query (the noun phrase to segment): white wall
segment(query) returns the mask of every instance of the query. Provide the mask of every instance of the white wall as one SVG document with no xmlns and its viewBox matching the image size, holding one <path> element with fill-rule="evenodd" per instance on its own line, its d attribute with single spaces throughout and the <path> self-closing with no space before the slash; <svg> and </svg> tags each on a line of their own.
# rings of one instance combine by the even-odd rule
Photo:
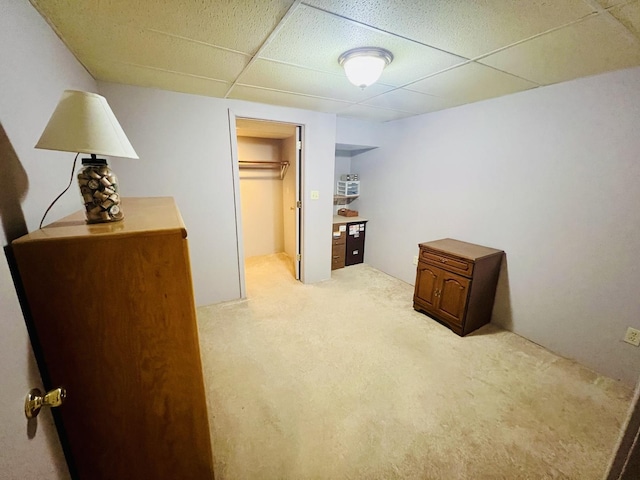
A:
<svg viewBox="0 0 640 480">
<path fill-rule="evenodd" d="M 279 170 L 249 169 L 241 169 L 239 173 L 240 180 L 241 206 L 245 257 L 264 255 L 282 252 L 284 248 L 283 186 Z M 282 141 L 278 139 L 243 137 L 238 137 L 238 160 L 243 161 L 258 161 L 277 162 L 282 161 Z"/>
<path fill-rule="evenodd" d="M 334 192 L 335 194 L 336 185 L 342 174 L 351 173 L 351 156 L 348 152 L 340 151 L 341 152 L 336 152 L 335 157 L 334 185 Z"/>
<path fill-rule="evenodd" d="M 375 147 L 379 145 L 379 133 L 384 130 L 385 125 L 375 122 L 350 118 L 339 117 L 337 120 L 336 144 L 341 145 L 354 145 Z"/>
<path fill-rule="evenodd" d="M 74 154 L 36 150 L 34 146 L 65 88 L 97 91 L 96 84 L 65 47 L 27 0 L 2 1 L 0 20 L 0 184 L 0 211 L 3 245 L 23 234 L 36 229 L 46 208 L 68 183 Z M 50 412 L 45 409 L 30 427 L 24 416 L 24 399 L 31 387 L 43 388 L 5 257 L 0 262 L 0 402 L 0 478 L 33 478 L 64 479 L 69 477 Z M 72 188 L 50 212 L 45 224 L 81 208 L 79 193 Z"/>
<path fill-rule="evenodd" d="M 167 195 L 175 197 L 188 230 L 196 303 L 204 305 L 240 297 L 238 261 L 237 257 L 233 177 L 228 116 L 229 109 L 238 117 L 264 119 L 303 125 L 303 177 L 303 263 L 302 282 L 311 283 L 330 278 L 330 262 L 331 242 L 328 234 L 332 217 L 332 190 L 336 115 L 238 101 L 221 99 L 107 83 L 99 83 L 100 91 L 108 100 L 140 158 L 136 161 L 120 159 L 111 162 L 118 176 L 123 196 L 156 196 Z M 319 200 L 309 200 L 312 189 L 320 192 Z"/>
<path fill-rule="evenodd" d="M 640 349 L 621 342 L 628 325 L 640 328 L 640 264 L 637 257 L 640 250 L 640 160 L 640 69 L 636 68 L 560 84 L 474 104 L 384 124 L 381 148 L 352 158 L 352 168 L 360 173 L 363 186 L 360 207 L 370 219 L 367 235 L 366 263 L 414 284 L 416 267 L 411 264 L 419 242 L 450 237 L 506 250 L 506 268 L 502 273 L 493 321 L 564 356 L 570 357 L 600 372 L 633 385 L 640 370 Z"/>
</svg>

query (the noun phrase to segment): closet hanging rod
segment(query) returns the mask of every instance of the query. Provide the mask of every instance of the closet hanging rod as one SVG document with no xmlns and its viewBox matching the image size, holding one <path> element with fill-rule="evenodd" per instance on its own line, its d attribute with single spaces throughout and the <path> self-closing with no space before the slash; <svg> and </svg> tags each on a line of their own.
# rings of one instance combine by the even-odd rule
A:
<svg viewBox="0 0 640 480">
<path fill-rule="evenodd" d="M 280 179 L 283 179 L 289 166 L 289 161 L 274 162 L 276 161 L 239 161 L 238 163 L 240 169 L 280 169 Z"/>
</svg>

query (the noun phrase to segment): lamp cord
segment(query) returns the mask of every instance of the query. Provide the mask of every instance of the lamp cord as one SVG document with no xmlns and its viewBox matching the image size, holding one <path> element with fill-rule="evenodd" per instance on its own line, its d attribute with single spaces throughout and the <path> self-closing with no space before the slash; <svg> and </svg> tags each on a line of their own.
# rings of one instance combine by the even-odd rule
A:
<svg viewBox="0 0 640 480">
<path fill-rule="evenodd" d="M 78 152 L 75 157 L 74 160 L 71 172 L 70 180 L 68 185 L 53 201 L 46 210 L 44 214 L 40 223 L 39 228 L 41 229 L 44 221 L 47 214 L 56 202 L 67 192 L 71 185 L 73 181 L 74 175 L 77 159 L 80 153 Z"/>
</svg>

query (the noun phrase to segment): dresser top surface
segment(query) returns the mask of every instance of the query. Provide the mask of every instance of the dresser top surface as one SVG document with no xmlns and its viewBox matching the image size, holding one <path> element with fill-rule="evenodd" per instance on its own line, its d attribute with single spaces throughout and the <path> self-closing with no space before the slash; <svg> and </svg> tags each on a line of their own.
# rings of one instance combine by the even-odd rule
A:
<svg viewBox="0 0 640 480">
<path fill-rule="evenodd" d="M 475 260 L 492 255 L 503 253 L 502 250 L 492 248 L 470 243 L 448 238 L 428 242 L 420 243 L 419 246 L 446 253 L 470 260 Z"/>
<path fill-rule="evenodd" d="M 87 224 L 85 220 L 85 214 L 82 210 L 61 219 L 26 235 L 14 241 L 13 244 L 37 241 L 73 239 L 110 235 L 126 236 L 135 234 L 152 235 L 160 233 L 179 232 L 186 238 L 186 229 L 173 197 L 142 197 L 140 198 L 122 198 L 122 206 L 125 217 L 122 221 L 105 223 Z"/>
</svg>

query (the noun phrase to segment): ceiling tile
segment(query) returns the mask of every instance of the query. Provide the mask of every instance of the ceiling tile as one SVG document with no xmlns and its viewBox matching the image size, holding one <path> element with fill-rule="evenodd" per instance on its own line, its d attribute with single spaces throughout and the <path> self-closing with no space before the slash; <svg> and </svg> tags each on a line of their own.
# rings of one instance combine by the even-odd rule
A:
<svg viewBox="0 0 640 480">
<path fill-rule="evenodd" d="M 383 121 L 520 91 L 541 84 L 548 84 L 640 64 L 640 0 L 393 0 L 268 0 L 137 0 L 72 1 L 68 0 L 30 0 L 78 59 L 96 79 L 218 97 L 223 97 L 236 81 L 231 97 L 265 103 L 330 112 Z M 336 59 L 346 50 L 360 46 L 381 46 L 394 52 L 394 61 L 384 70 L 380 81 L 362 92 L 348 83 Z M 264 45 L 260 59 L 250 59 Z M 467 59 L 486 55 L 472 64 Z M 263 43 L 274 33 L 269 44 Z"/>
<path fill-rule="evenodd" d="M 230 83 L 165 71 L 111 62 L 101 62 L 95 66 L 98 77 L 103 81 L 148 87 L 193 94 L 216 97 L 223 97 L 230 86 Z"/>
<path fill-rule="evenodd" d="M 105 32 L 95 27 L 97 21 L 144 29 L 153 29 L 205 42 L 230 49 L 252 54 L 256 52 L 277 25 L 292 4 L 294 0 L 197 1 L 143 0 L 114 0 L 69 2 L 69 0 L 32 0 L 38 9 L 50 18 L 63 37 L 72 29 L 83 33 L 88 42 L 93 37 L 98 37 Z"/>
<path fill-rule="evenodd" d="M 217 48 L 201 43 L 187 40 L 153 32 L 126 27 L 116 26 L 102 34 L 100 42 L 84 42 L 79 53 L 84 59 L 100 59 L 100 61 L 116 61 L 181 72 L 226 81 L 233 81 L 251 60 L 249 56 Z"/>
<path fill-rule="evenodd" d="M 476 1 L 462 0 L 396 0 L 392 2 L 385 0 L 305 0 L 306 3 L 363 23 L 453 53 L 470 58 L 479 56 L 581 18 L 594 11 L 584 0 L 549 1 L 545 0 L 490 0 Z"/>
<path fill-rule="evenodd" d="M 609 8 L 613 6 L 628 2 L 630 0 L 597 0 L 598 4 L 605 8 Z"/>
<path fill-rule="evenodd" d="M 258 88 L 247 86 L 238 85 L 233 88 L 228 98 L 289 107 L 296 108 L 314 110 L 329 113 L 335 113 L 349 105 L 349 102 L 342 102 L 328 99 L 301 95 L 290 93 Z"/>
<path fill-rule="evenodd" d="M 367 105 L 396 110 L 400 110 L 417 114 L 432 112 L 459 105 L 463 102 L 442 98 L 435 96 L 404 89 L 397 89 L 362 103 Z"/>
<path fill-rule="evenodd" d="M 343 73 L 332 74 L 310 70 L 290 65 L 262 60 L 256 60 L 239 79 L 239 84 L 263 87 L 294 93 L 323 97 L 352 102 L 358 102 L 392 89 L 393 87 L 375 84 L 363 90 L 351 84 Z"/>
<path fill-rule="evenodd" d="M 413 113 L 387 109 L 359 104 L 350 106 L 338 112 L 341 117 L 350 117 L 364 120 L 384 122 L 409 117 L 414 115 Z"/>
<path fill-rule="evenodd" d="M 342 68 L 338 63 L 338 57 L 347 50 L 358 47 L 369 46 L 384 47 L 394 54 L 394 61 L 384 70 L 379 82 L 387 85 L 398 86 L 463 62 L 462 58 L 442 52 L 402 38 L 368 28 L 336 16 L 302 5 L 289 19 L 282 29 L 260 55 L 264 58 L 292 64 L 315 70 L 337 74 L 343 74 Z"/>
<path fill-rule="evenodd" d="M 541 84 L 550 84 L 613 70 L 640 65 L 640 41 L 620 24 L 607 18 L 605 14 L 592 17 L 586 20 L 541 36 L 484 58 L 480 62 Z"/>
<path fill-rule="evenodd" d="M 102 61 L 128 63 L 181 72 L 227 81 L 233 81 L 249 62 L 251 56 L 214 47 L 210 45 L 143 29 L 136 25 L 124 25 L 115 23 L 108 17 L 100 17 L 91 20 L 92 29 L 100 33 L 95 35 L 87 35 L 85 15 L 89 14 L 90 10 L 85 8 L 71 9 L 70 15 L 59 15 L 60 19 L 58 27 L 70 48 L 90 72 L 95 75 L 94 63 Z"/>
<path fill-rule="evenodd" d="M 436 75 L 412 84 L 405 88 L 412 90 L 458 101 L 460 103 L 468 103 L 526 90 L 537 87 L 539 85 L 528 81 L 477 63 L 473 62 Z"/>
<path fill-rule="evenodd" d="M 640 39 L 640 0 L 610 9 L 609 13 L 619 21 L 630 31 Z"/>
</svg>

